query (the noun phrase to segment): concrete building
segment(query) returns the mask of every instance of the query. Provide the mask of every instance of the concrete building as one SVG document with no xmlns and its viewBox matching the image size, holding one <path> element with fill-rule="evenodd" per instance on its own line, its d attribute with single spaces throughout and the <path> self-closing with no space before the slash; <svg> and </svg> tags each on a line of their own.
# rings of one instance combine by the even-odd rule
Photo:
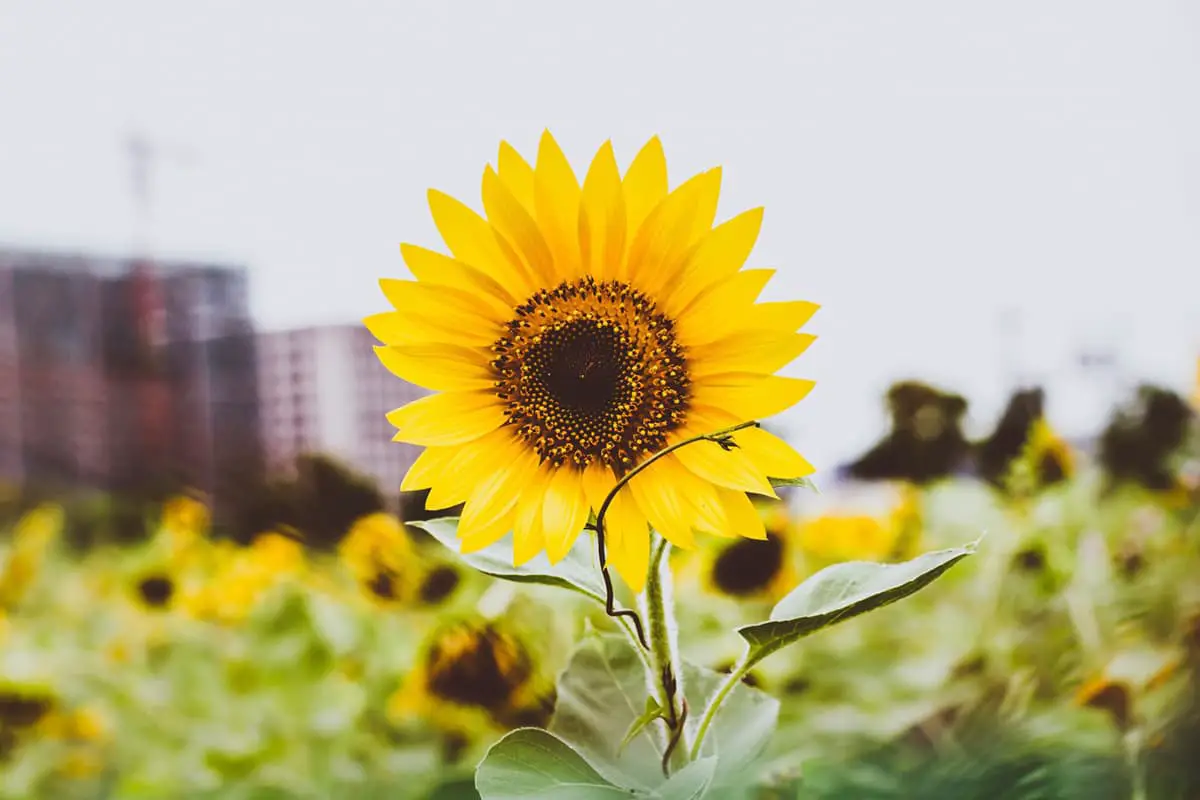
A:
<svg viewBox="0 0 1200 800">
<path fill-rule="evenodd" d="M 356 470 L 375 479 L 386 500 L 394 501 L 402 478 L 421 450 L 416 447 L 391 441 L 395 431 L 385 418 L 388 412 L 428 393 L 424 389 L 408 384 L 392 375 L 378 360 L 372 348 L 379 342 L 360 324 L 304 328 L 258 335 L 259 377 L 258 392 L 261 399 L 263 447 L 269 470 L 288 471 L 300 453 L 319 452 L 334 456 Z"/>
<path fill-rule="evenodd" d="M 219 496 L 222 476 L 260 466 L 255 341 L 248 311 L 245 269 L 187 262 L 151 262 L 80 254 L 0 250 L 0 479 L 49 489 L 91 487 L 122 491 L 151 491 L 189 486 Z"/>
</svg>

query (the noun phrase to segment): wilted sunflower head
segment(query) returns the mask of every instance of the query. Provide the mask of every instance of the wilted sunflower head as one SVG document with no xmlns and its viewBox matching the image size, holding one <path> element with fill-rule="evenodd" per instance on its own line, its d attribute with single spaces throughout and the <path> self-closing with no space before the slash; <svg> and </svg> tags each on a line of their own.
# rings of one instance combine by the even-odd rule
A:
<svg viewBox="0 0 1200 800">
<path fill-rule="evenodd" d="M 687 438 L 779 413 L 805 397 L 813 383 L 773 374 L 804 351 L 814 338 L 797 332 L 818 307 L 808 302 L 756 302 L 773 270 L 741 270 L 758 235 L 763 212 L 757 208 L 714 227 L 721 172 L 712 169 L 669 191 L 661 142 L 652 138 L 621 176 L 610 143 L 600 148 L 581 184 L 555 140 L 544 133 L 533 165 L 502 143 L 496 168 L 483 172 L 483 216 L 438 191 L 428 193 L 433 219 L 451 255 L 402 244 L 402 256 L 416 279 L 380 282 L 395 311 L 371 316 L 364 323 L 383 344 L 378 356 L 397 376 L 437 392 L 390 413 L 397 440 L 427 447 L 401 484 L 404 491 L 429 489 L 429 510 L 465 504 L 457 529 L 464 553 L 481 549 L 513 531 L 514 559 L 520 565 L 544 549 L 553 563 L 561 559 L 617 481 L 657 451 Z M 685 550 L 693 545 L 693 529 L 762 539 L 766 535 L 746 493 L 775 496 L 767 477 L 803 477 L 813 467 L 777 437 L 752 427 L 736 434 L 737 449 L 727 451 L 713 441 L 693 444 L 655 462 L 618 493 L 605 520 L 611 563 L 635 592 L 642 589 L 649 560 L 649 525 Z"/>
</svg>

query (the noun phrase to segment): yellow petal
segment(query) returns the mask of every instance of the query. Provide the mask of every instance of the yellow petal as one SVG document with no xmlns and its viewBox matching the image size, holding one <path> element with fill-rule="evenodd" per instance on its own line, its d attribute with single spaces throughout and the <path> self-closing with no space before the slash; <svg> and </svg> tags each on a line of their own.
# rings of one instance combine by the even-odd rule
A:
<svg viewBox="0 0 1200 800">
<path fill-rule="evenodd" d="M 593 462 L 583 471 L 582 482 L 585 496 L 591 509 L 598 514 L 605 499 L 616 483 L 616 477 L 610 469 L 598 462 Z"/>
<path fill-rule="evenodd" d="M 384 278 L 380 280 L 380 285 L 386 297 L 398 311 L 405 315 L 419 314 L 442 321 L 452 327 L 486 327 L 493 337 L 499 333 L 498 325 L 508 321 L 512 315 L 512 309 L 502 304 L 490 304 L 479 295 L 447 286 L 405 280 Z"/>
<path fill-rule="evenodd" d="M 445 472 L 446 467 L 457 451 L 457 447 L 431 447 L 423 450 L 417 457 L 407 472 L 401 484 L 401 491 L 417 491 L 429 488 L 442 479 Z"/>
<path fill-rule="evenodd" d="M 488 476 L 474 484 L 459 522 L 458 537 L 463 540 L 462 553 L 472 552 L 491 545 L 500 538 L 510 529 L 514 510 L 522 490 L 527 485 L 537 466 L 534 457 L 513 441 L 507 449 L 510 459 L 509 463 L 502 463 Z M 472 549 L 468 550 L 468 540 Z"/>
<path fill-rule="evenodd" d="M 491 392 L 448 392 L 421 398 L 389 413 L 386 419 L 398 429 L 394 440 L 427 446 L 446 446 L 466 443 L 493 431 L 505 423 L 506 419 L 502 405 Z"/>
<path fill-rule="evenodd" d="M 376 339 L 388 345 L 451 343 L 466 347 L 491 346 L 497 335 L 482 325 L 465 326 L 455 329 L 427 313 L 405 314 L 393 311 L 374 314 L 363 319 L 364 324 Z"/>
<path fill-rule="evenodd" d="M 689 508 L 688 517 L 693 528 L 701 531 L 719 534 L 726 526 L 725 513 L 717 498 L 714 485 L 698 476 L 687 468 L 678 457 L 682 451 L 703 443 L 694 443 L 660 459 L 660 479 L 674 486 L 682 503 Z"/>
<path fill-rule="evenodd" d="M 509 191 L 531 216 L 534 212 L 534 171 L 525 159 L 508 143 L 501 141 L 497 165 L 499 176 Z"/>
<path fill-rule="evenodd" d="M 729 523 L 729 531 L 734 535 L 761 541 L 768 539 L 763 519 L 749 498 L 745 493 L 727 489 L 719 488 L 717 491 L 726 510 Z"/>
<path fill-rule="evenodd" d="M 769 417 L 795 405 L 809 393 L 815 384 L 808 380 L 772 375 L 761 375 L 750 373 L 728 373 L 696 379 L 692 384 L 694 404 L 726 410 L 740 420 L 757 420 Z"/>
<path fill-rule="evenodd" d="M 806 301 L 788 301 L 786 302 L 770 302 L 757 304 L 754 309 L 754 326 L 764 328 L 794 332 L 806 324 L 820 307 L 818 304 Z"/>
<path fill-rule="evenodd" d="M 663 478 L 663 459 L 657 462 L 631 480 L 628 485 L 639 509 L 657 531 L 679 548 L 692 549 L 695 545 L 692 529 L 693 523 L 690 506 L 670 481 Z"/>
<path fill-rule="evenodd" d="M 488 364 L 489 352 L 480 348 L 469 348 L 447 344 L 436 343 L 392 346 L 379 346 L 374 348 L 381 362 L 394 374 L 404 380 L 422 387 L 437 391 L 463 391 L 487 389 L 493 386 L 495 379 Z"/>
<path fill-rule="evenodd" d="M 512 309 L 517 303 L 517 298 L 496 280 L 479 269 L 440 253 L 410 244 L 400 244 L 402 258 L 415 278 L 424 283 L 448 286 L 472 293 L 478 302 L 484 302 L 494 305 L 498 304 L 507 309 L 507 315 L 511 316 Z"/>
<path fill-rule="evenodd" d="M 607 561 L 635 595 L 644 589 L 648 571 L 650 551 L 650 541 L 648 524 L 644 515 L 640 513 L 629 488 L 624 488 L 616 495 L 605 518 Z"/>
<path fill-rule="evenodd" d="M 723 373 L 740 372 L 769 374 L 777 371 L 791 362 L 808 349 L 816 337 L 812 335 L 763 330 L 751 330 L 732 334 L 721 340 L 692 348 L 689 353 L 689 372 L 694 380 Z"/>
<path fill-rule="evenodd" d="M 720 187 L 721 168 L 715 168 L 690 179 L 673 191 L 654 209 L 633 238 L 619 276 L 632 281 L 644 291 L 656 296 L 681 273 L 692 245 L 711 224 Z"/>
<path fill-rule="evenodd" d="M 522 566 L 544 549 L 545 543 L 542 521 L 542 507 L 545 488 L 550 477 L 543 472 L 539 472 L 538 476 L 524 488 L 519 499 L 513 525 L 514 566 Z"/>
<path fill-rule="evenodd" d="M 542 509 L 542 519 L 548 557 L 551 564 L 557 563 L 568 553 L 587 520 L 587 504 L 583 491 L 581 474 L 570 467 L 562 467 L 554 470 L 546 489 Z"/>
<path fill-rule="evenodd" d="M 468 499 L 473 488 L 507 464 L 511 456 L 512 430 L 506 427 L 493 431 L 469 443 L 448 449 L 454 451 L 441 470 L 440 481 L 432 484 L 426 505 L 427 509 L 444 509 L 464 502 Z"/>
<path fill-rule="evenodd" d="M 668 188 L 667 167 L 661 141 L 656 135 L 646 143 L 633 160 L 622 181 L 622 190 L 626 211 L 627 232 L 625 237 L 627 241 L 631 241 L 646 218 L 666 197 Z"/>
<path fill-rule="evenodd" d="M 436 190 L 430 190 L 428 194 L 429 203 L 436 227 L 455 258 L 484 272 L 503 286 L 510 288 L 519 295 L 527 295 L 531 285 L 520 263 L 501 247 L 496 233 L 486 221 L 472 210 L 457 200 Z"/>
<path fill-rule="evenodd" d="M 579 212 L 581 192 L 578 181 L 562 151 L 549 132 L 545 130 L 540 141 L 534 178 L 534 194 L 537 222 L 554 257 L 556 275 L 560 280 L 580 276 L 580 257 L 578 244 Z"/>
<path fill-rule="evenodd" d="M 739 448 L 762 474 L 774 478 L 803 478 L 815 472 L 814 466 L 788 444 L 773 434 L 760 428 L 750 428 L 735 433 L 735 439 Z"/>
<path fill-rule="evenodd" d="M 557 285 L 553 256 L 536 222 L 505 186 L 490 166 L 485 170 L 482 189 L 484 206 L 490 222 L 513 246 L 539 284 L 546 285 Z"/>
<path fill-rule="evenodd" d="M 702 479 L 714 485 L 744 492 L 750 492 L 772 497 L 777 496 L 764 475 L 756 470 L 753 463 L 737 449 L 726 451 L 715 442 L 699 441 L 680 448 L 674 454 L 687 469 Z"/>
<path fill-rule="evenodd" d="M 583 272 L 603 281 L 614 277 L 624 254 L 626 235 L 625 206 L 620 177 L 611 142 L 606 142 L 594 158 L 585 178 L 582 191 L 579 221 L 579 238 Z"/>
<path fill-rule="evenodd" d="M 768 269 L 740 271 L 718 282 L 702 293 L 677 318 L 677 330 L 681 341 L 687 346 L 692 347 L 712 342 L 748 327 L 757 327 L 755 316 L 757 309 L 754 303 L 775 271 Z"/>
<path fill-rule="evenodd" d="M 702 290 L 740 270 L 745 263 L 756 241 L 761 228 L 763 208 L 756 208 L 741 214 L 723 223 L 704 236 L 681 269 L 678 280 L 672 282 L 668 288 L 674 289 L 664 300 L 664 307 L 668 315 L 676 318 Z"/>
</svg>

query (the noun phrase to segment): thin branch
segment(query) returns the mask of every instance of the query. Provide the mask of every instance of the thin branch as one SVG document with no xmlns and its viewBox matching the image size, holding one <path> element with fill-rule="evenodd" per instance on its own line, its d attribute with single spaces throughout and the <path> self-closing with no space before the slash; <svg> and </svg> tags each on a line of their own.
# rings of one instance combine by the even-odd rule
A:
<svg viewBox="0 0 1200 800">
<path fill-rule="evenodd" d="M 619 491 L 635 477 L 661 458 L 687 445 L 701 441 L 712 441 L 728 451 L 738 447 L 731 434 L 744 429 L 759 426 L 757 421 L 744 422 L 709 434 L 703 434 L 680 441 L 659 451 L 620 478 L 607 495 L 596 515 L 595 528 L 599 563 L 606 591 L 605 606 L 608 617 L 629 617 L 634 627 L 638 640 L 644 650 L 650 650 L 641 619 L 635 610 L 616 608 L 614 589 L 607 563 L 604 520 L 608 510 Z"/>
</svg>

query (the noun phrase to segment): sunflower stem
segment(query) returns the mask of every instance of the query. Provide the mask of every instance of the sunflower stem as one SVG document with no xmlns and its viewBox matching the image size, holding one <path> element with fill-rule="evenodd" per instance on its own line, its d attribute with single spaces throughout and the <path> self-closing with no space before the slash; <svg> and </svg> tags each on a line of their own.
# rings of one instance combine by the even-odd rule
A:
<svg viewBox="0 0 1200 800">
<path fill-rule="evenodd" d="M 732 669 L 724 682 L 720 685 L 707 705 L 702 716 L 691 747 L 689 758 L 693 761 L 699 758 L 703 742 L 710 727 L 727 697 L 749 671 L 749 648 Z"/>
<path fill-rule="evenodd" d="M 663 712 L 662 719 L 666 725 L 666 740 L 662 760 L 663 774 L 669 775 L 673 763 L 682 766 L 679 762 L 686 761 L 687 745 L 684 739 L 684 725 L 687 713 L 687 706 L 682 689 L 682 673 L 678 653 L 676 624 L 670 571 L 666 559 L 671 544 L 664 538 L 660 538 L 651 555 L 645 591 L 640 599 L 648 625 L 651 648 L 650 655 L 651 672 L 648 676 L 651 690 L 658 696 L 659 705 Z"/>
<path fill-rule="evenodd" d="M 758 421 L 748 421 L 707 434 L 703 434 L 686 439 L 662 449 L 621 477 L 607 495 L 597 512 L 595 527 L 599 563 L 606 592 L 605 605 L 607 615 L 614 618 L 627 617 L 633 625 L 637 639 L 643 650 L 650 650 L 641 618 L 635 610 L 616 608 L 614 589 L 607 563 L 605 520 L 608 510 L 618 493 L 635 477 L 661 458 L 687 445 L 701 441 L 712 441 L 727 451 L 738 447 L 731 434 L 744 429 L 759 426 Z"/>
</svg>

